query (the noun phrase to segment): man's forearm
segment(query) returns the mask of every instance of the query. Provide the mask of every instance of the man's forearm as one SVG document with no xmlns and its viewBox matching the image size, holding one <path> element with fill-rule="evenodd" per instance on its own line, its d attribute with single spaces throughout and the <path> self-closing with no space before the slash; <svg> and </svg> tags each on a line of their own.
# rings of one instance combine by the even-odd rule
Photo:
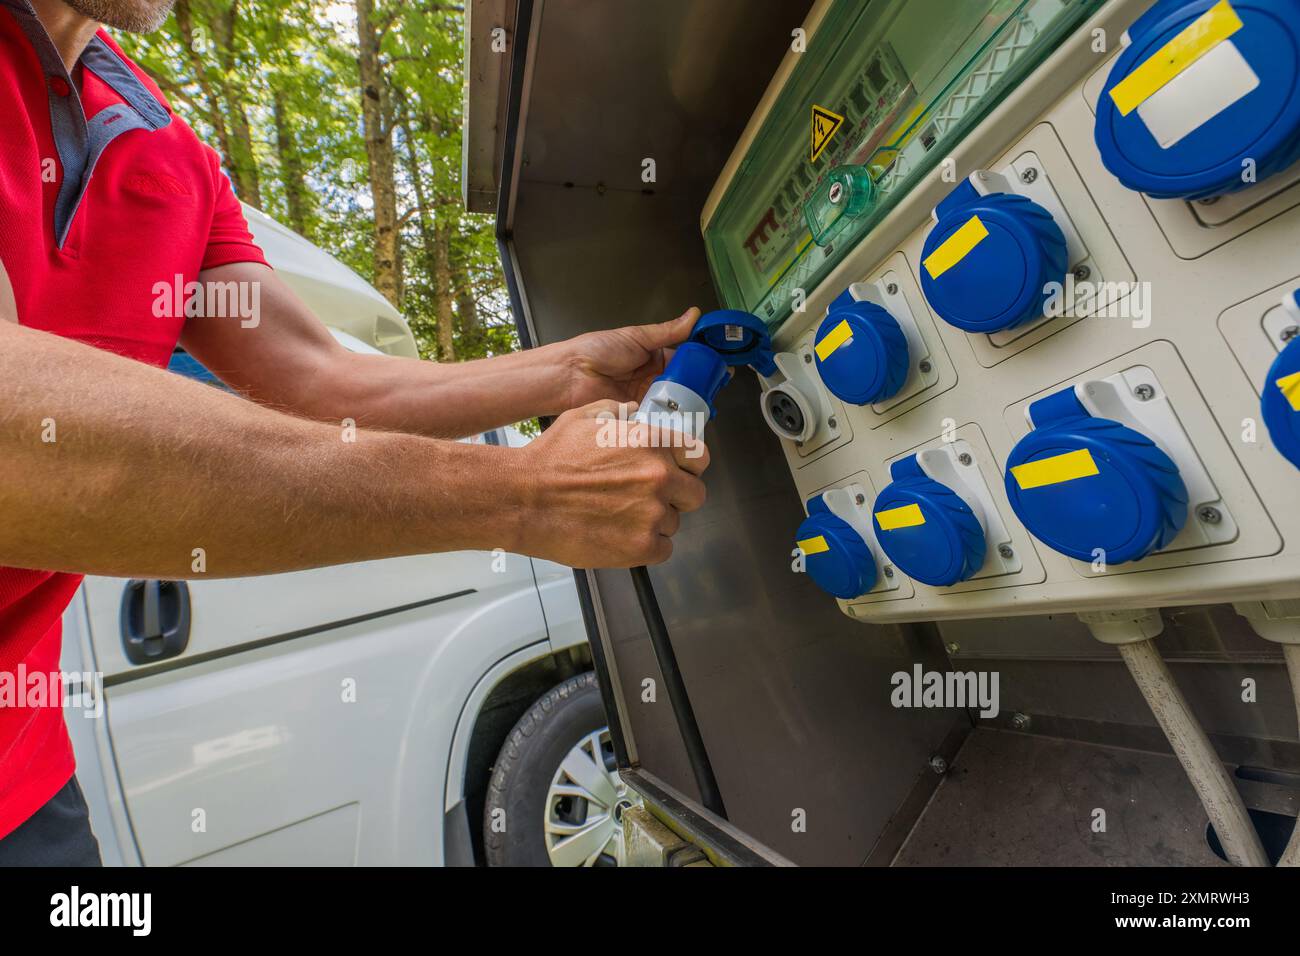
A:
<svg viewBox="0 0 1300 956">
<path fill-rule="evenodd" d="M 343 428 L 287 416 L 200 384 L 47 334 L 0 322 L 0 565 L 124 576 L 175 578 L 266 573 L 420 552 L 517 546 L 517 512 L 498 507 L 516 479 L 511 450 L 361 430 L 353 434 Z"/>
<path fill-rule="evenodd" d="M 572 406 L 568 392 L 573 373 L 562 344 L 485 359 L 453 363 L 437 363 L 349 353 L 340 354 L 332 367 L 305 383 L 292 405 L 296 411 L 322 420 L 335 421 L 351 418 L 360 425 L 441 437 L 464 437 L 540 415 L 557 415 Z"/>
<path fill-rule="evenodd" d="M 264 265 L 240 263 L 205 271 L 200 277 L 203 282 L 257 288 L 258 320 L 247 327 L 239 318 L 220 314 L 189 319 L 181 343 L 218 376 L 257 402 L 335 424 L 351 419 L 361 426 L 447 438 L 459 438 L 540 415 L 556 415 L 572 406 L 573 368 L 570 345 L 562 344 L 470 362 L 437 363 L 354 353 L 343 348 L 285 282 Z"/>
</svg>

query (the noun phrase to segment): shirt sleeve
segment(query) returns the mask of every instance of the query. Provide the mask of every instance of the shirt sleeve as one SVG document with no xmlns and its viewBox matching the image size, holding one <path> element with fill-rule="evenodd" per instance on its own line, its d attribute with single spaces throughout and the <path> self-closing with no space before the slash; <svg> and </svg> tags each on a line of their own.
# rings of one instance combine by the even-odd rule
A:
<svg viewBox="0 0 1300 956">
<path fill-rule="evenodd" d="M 205 270 L 228 264 L 250 262 L 269 265 L 263 252 L 253 239 L 241 206 L 235 195 L 229 179 L 221 168 L 216 152 L 208 149 L 216 197 L 202 269 Z"/>
</svg>

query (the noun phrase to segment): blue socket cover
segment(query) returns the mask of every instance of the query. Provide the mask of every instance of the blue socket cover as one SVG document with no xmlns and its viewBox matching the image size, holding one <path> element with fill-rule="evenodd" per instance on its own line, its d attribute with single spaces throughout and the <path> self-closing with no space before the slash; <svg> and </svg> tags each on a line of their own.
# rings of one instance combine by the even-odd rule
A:
<svg viewBox="0 0 1300 956">
<path fill-rule="evenodd" d="M 1262 414 L 1272 440 L 1277 450 L 1294 465 L 1300 469 L 1300 337 L 1292 340 L 1280 354 L 1270 369 L 1263 387 Z"/>
<path fill-rule="evenodd" d="M 717 310 L 703 315 L 697 322 L 691 334 L 690 341 L 708 346 L 720 355 L 728 366 L 752 366 L 761 376 L 775 375 L 776 369 L 770 336 L 765 323 L 757 316 L 743 310 Z"/>
<path fill-rule="evenodd" d="M 714 404 L 717 394 L 728 380 L 727 369 L 733 366 L 750 365 L 765 376 L 775 374 L 776 368 L 769 334 L 762 320 L 750 313 L 738 310 L 719 310 L 702 315 L 693 329 L 689 341 L 677 347 L 665 370 L 656 380 L 676 383 L 699 395 L 709 407 L 711 418 L 717 413 Z"/>
<path fill-rule="evenodd" d="M 980 522 L 964 499 L 950 488 L 927 475 L 914 455 L 891 465 L 892 481 L 875 500 L 873 522 L 879 546 L 893 563 L 914 580 L 935 587 L 947 587 L 968 579 L 983 566 L 986 552 L 986 538 Z"/>
<path fill-rule="evenodd" d="M 806 572 L 822 590 L 837 598 L 850 600 L 872 591 L 877 579 L 876 564 L 866 543 L 858 532 L 847 522 L 831 513 L 819 495 L 808 503 L 809 517 L 798 527 L 796 545 L 804 551 Z"/>
<path fill-rule="evenodd" d="M 968 180 L 954 189 L 936 208 L 937 222 L 925 240 L 920 280 L 925 297 L 936 313 L 949 324 L 971 333 L 993 333 L 1015 327 L 1041 317 L 1049 294 L 1047 284 L 1064 282 L 1068 261 L 1066 238 L 1050 212 L 1025 196 L 996 192 L 982 197 Z"/>
<path fill-rule="evenodd" d="M 906 338 L 899 324 L 887 310 L 873 303 L 855 300 L 846 291 L 833 302 L 814 338 L 814 352 L 820 377 L 829 391 L 841 400 L 854 405 L 867 405 L 886 400 L 897 393 L 906 381 L 909 367 L 909 352 Z"/>
<path fill-rule="evenodd" d="M 1300 89 L 1297 50 L 1300 46 L 1300 0 L 1159 0 L 1128 31 L 1131 43 L 1114 64 L 1098 104 L 1095 138 L 1105 166 L 1128 188 L 1159 198 L 1203 199 L 1237 191 L 1288 167 L 1300 157 Z M 1156 105 L 1162 116 L 1154 133 L 1148 122 Z M 1184 120 L 1171 119 L 1180 108 L 1188 111 Z M 1253 178 L 1242 175 L 1253 164 Z"/>
<path fill-rule="evenodd" d="M 1101 559 L 1112 565 L 1136 561 L 1170 544 L 1187 523 L 1188 495 L 1176 464 L 1148 437 L 1116 421 L 1090 416 L 1071 387 L 1032 404 L 1030 412 L 1035 428 L 1016 445 L 1008 459 L 1005 486 L 1013 509 L 1024 526 L 1039 540 L 1060 553 L 1082 561 Z"/>
</svg>

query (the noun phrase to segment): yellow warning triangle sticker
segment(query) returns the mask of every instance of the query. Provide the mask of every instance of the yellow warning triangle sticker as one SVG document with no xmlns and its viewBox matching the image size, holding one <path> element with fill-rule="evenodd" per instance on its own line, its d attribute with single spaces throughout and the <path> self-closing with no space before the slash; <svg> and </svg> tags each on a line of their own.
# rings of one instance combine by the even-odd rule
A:
<svg viewBox="0 0 1300 956">
<path fill-rule="evenodd" d="M 812 105 L 811 137 L 811 148 L 810 163 L 816 161 L 844 122 L 844 117 L 828 109 L 817 105 Z"/>
</svg>

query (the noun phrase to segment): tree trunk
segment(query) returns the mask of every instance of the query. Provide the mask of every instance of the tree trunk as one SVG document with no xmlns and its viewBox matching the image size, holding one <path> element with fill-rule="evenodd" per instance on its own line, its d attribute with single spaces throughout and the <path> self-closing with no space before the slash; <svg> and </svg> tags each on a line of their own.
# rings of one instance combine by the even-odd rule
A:
<svg viewBox="0 0 1300 956">
<path fill-rule="evenodd" d="M 433 290 L 438 356 L 439 361 L 455 361 L 453 298 L 453 273 L 450 262 L 450 231 L 436 222 L 434 207 L 429 206 L 412 129 L 403 103 L 401 114 L 401 123 L 405 145 L 404 161 L 416 200 L 416 211 L 425 271 L 432 281 Z"/>
<path fill-rule="evenodd" d="M 477 330 L 481 324 L 472 283 L 467 269 L 462 264 L 453 270 L 453 287 L 455 291 L 455 295 L 457 314 L 462 329 L 469 330 Z"/>
<path fill-rule="evenodd" d="M 248 100 L 247 91 L 239 80 L 239 69 L 236 39 L 240 17 L 239 0 L 228 0 L 226 6 L 213 17 L 210 25 L 217 51 L 220 68 L 217 75 L 217 85 L 225 110 L 231 134 L 231 147 L 234 164 L 232 175 L 241 186 L 241 199 L 256 208 L 263 209 L 260 176 L 254 152 L 251 129 L 245 105 Z"/>
<path fill-rule="evenodd" d="M 310 217 L 312 205 L 311 197 L 306 185 L 305 166 L 295 133 L 291 124 L 289 108 L 283 90 L 277 86 L 273 93 L 273 115 L 278 163 L 286 201 L 289 226 L 305 238 L 312 239 Z"/>
<path fill-rule="evenodd" d="M 206 66 L 195 46 L 195 37 L 190 0 L 177 0 L 173 10 L 189 63 L 206 104 L 224 166 L 230 173 L 238 191 L 240 187 L 237 177 L 238 171 L 232 150 L 229 132 L 224 119 L 221 102 L 215 92 L 209 79 Z"/>
<path fill-rule="evenodd" d="M 368 162 L 374 221 L 374 285 L 396 308 L 401 308 L 402 290 L 394 153 L 390 124 L 390 96 L 380 57 L 380 33 L 376 24 L 373 0 L 356 0 L 359 52 L 358 61 L 364 138 Z"/>
<path fill-rule="evenodd" d="M 436 303 L 438 344 L 440 361 L 455 361 L 453 301 L 450 259 L 450 230 L 446 224 L 438 224 L 434 231 L 434 268 L 433 272 Z"/>
<path fill-rule="evenodd" d="M 245 91 L 228 77 L 236 76 L 235 32 L 239 14 L 237 0 L 213 16 L 206 24 L 211 32 L 218 59 L 217 70 L 211 70 L 195 47 L 194 11 L 190 0 L 178 0 L 174 8 L 176 20 L 189 62 L 206 103 L 225 167 L 230 175 L 236 193 L 241 200 L 257 208 L 262 206 L 259 176 L 253 150 L 250 124 L 244 108 Z"/>
</svg>

